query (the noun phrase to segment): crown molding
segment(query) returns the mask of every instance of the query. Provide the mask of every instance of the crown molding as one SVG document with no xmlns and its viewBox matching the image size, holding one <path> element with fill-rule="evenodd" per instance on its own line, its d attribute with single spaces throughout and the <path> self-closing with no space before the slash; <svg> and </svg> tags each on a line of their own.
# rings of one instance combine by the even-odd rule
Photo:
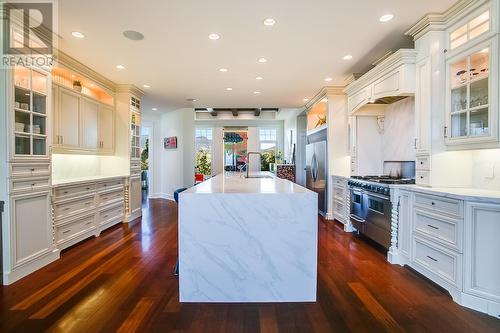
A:
<svg viewBox="0 0 500 333">
<path fill-rule="evenodd" d="M 345 94 L 349 95 L 369 85 L 369 84 L 383 76 L 385 74 L 401 66 L 407 64 L 415 64 L 416 62 L 417 51 L 413 49 L 401 49 L 399 50 L 382 61 L 375 67 L 366 73 L 358 79 L 349 84 L 343 91 Z"/>
<path fill-rule="evenodd" d="M 62 66 L 72 71 L 81 75 L 89 78 L 94 81 L 99 85 L 104 88 L 109 90 L 112 92 L 116 92 L 116 84 L 102 75 L 60 50 L 55 50 L 54 55 L 54 59 L 58 65 Z"/>
<path fill-rule="evenodd" d="M 419 38 L 426 33 L 430 31 L 444 31 L 449 26 L 458 18 L 462 16 L 469 11 L 473 10 L 487 3 L 492 0 L 460 0 L 443 13 L 429 13 L 423 17 L 404 34 L 410 36 L 415 40 Z"/>
<path fill-rule="evenodd" d="M 134 95 L 139 98 L 142 98 L 144 95 L 144 91 L 140 89 L 136 86 L 132 84 L 118 84 L 116 87 L 116 92 L 119 93 L 130 93 Z"/>
<path fill-rule="evenodd" d="M 324 98 L 330 95 L 345 95 L 344 90 L 345 86 L 325 86 L 310 100 L 305 104 L 303 110 L 307 110 L 310 108 L 319 101 Z"/>
</svg>

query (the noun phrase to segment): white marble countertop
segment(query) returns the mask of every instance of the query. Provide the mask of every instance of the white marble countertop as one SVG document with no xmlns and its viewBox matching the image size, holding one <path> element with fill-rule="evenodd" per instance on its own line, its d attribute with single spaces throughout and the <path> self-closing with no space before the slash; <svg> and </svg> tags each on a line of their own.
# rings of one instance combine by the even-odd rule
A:
<svg viewBox="0 0 500 333">
<path fill-rule="evenodd" d="M 496 203 L 500 204 L 500 190 L 490 190 L 471 188 L 461 188 L 439 187 L 425 187 L 414 185 L 394 185 L 391 187 L 396 187 L 402 189 L 407 189 L 418 192 L 428 194 L 441 196 L 451 198 L 462 200 L 466 200 L 486 202 Z"/>
<path fill-rule="evenodd" d="M 54 187 L 63 186 L 74 185 L 82 183 L 90 182 L 95 181 L 109 180 L 128 177 L 128 175 L 122 175 L 118 176 L 92 176 L 75 178 L 67 179 L 60 179 L 52 180 L 52 186 Z"/>
<path fill-rule="evenodd" d="M 235 193 L 264 194 L 287 194 L 310 193 L 315 193 L 299 185 L 287 180 L 275 177 L 272 173 L 268 172 L 254 173 L 256 172 L 250 173 L 250 176 L 254 176 L 258 174 L 267 176 L 271 178 L 244 178 L 244 173 L 232 172 L 226 172 L 215 176 L 181 193 L 181 195 L 193 193 L 200 194 Z"/>
</svg>

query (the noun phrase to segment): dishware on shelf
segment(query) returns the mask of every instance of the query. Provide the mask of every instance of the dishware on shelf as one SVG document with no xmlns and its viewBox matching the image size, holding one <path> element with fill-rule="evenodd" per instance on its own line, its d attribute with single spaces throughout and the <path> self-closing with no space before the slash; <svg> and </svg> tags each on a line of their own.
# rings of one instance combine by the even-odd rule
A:
<svg viewBox="0 0 500 333">
<path fill-rule="evenodd" d="M 33 133 L 36 134 L 41 134 L 41 129 L 40 125 L 33 125 Z"/>
<path fill-rule="evenodd" d="M 21 103 L 20 106 L 21 109 L 25 110 L 29 110 L 29 104 L 27 103 Z"/>
<path fill-rule="evenodd" d="M 21 105 L 21 103 L 19 102 L 15 102 L 15 108 L 18 108 L 19 109 Z"/>
<path fill-rule="evenodd" d="M 25 126 L 25 124 L 24 123 L 16 122 L 15 125 L 15 131 L 18 132 L 24 132 Z"/>
</svg>

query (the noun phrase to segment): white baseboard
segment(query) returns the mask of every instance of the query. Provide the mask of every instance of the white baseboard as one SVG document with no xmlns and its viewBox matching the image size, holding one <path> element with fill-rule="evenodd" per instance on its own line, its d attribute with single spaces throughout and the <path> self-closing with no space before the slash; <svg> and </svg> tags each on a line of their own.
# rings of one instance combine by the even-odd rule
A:
<svg viewBox="0 0 500 333">
<path fill-rule="evenodd" d="M 158 193 L 152 193 L 154 194 L 149 194 L 149 198 L 152 199 L 162 199 L 174 201 L 174 196 L 172 194 Z"/>
<path fill-rule="evenodd" d="M 34 272 L 56 260 L 60 258 L 60 249 L 55 249 L 47 253 L 33 261 L 25 264 L 16 268 L 9 272 L 5 272 L 3 276 L 3 281 L 4 285 L 8 285 L 13 283 L 22 278 Z"/>
</svg>

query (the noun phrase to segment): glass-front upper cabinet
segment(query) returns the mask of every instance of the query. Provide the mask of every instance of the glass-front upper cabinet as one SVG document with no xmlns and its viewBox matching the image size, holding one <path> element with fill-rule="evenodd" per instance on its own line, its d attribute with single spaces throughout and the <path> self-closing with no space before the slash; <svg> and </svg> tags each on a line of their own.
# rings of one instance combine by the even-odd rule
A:
<svg viewBox="0 0 500 333">
<path fill-rule="evenodd" d="M 31 156 L 44 157 L 48 156 L 47 145 L 47 107 L 48 75 L 41 71 L 20 66 L 16 66 L 13 71 L 14 84 L 13 91 L 13 102 L 12 109 L 13 117 L 13 151 L 12 155 L 15 157 L 26 157 Z"/>
<path fill-rule="evenodd" d="M 446 102 L 447 120 L 445 131 L 446 144 L 453 145 L 478 144 L 488 142 L 498 141 L 498 80 L 499 76 L 498 69 L 498 36 L 488 37 L 485 33 L 490 30 L 490 13 L 488 9 L 474 16 L 469 20 L 450 32 L 449 37 L 450 52 L 446 62 L 447 88 Z M 482 35 L 488 38 L 477 38 Z"/>
</svg>

